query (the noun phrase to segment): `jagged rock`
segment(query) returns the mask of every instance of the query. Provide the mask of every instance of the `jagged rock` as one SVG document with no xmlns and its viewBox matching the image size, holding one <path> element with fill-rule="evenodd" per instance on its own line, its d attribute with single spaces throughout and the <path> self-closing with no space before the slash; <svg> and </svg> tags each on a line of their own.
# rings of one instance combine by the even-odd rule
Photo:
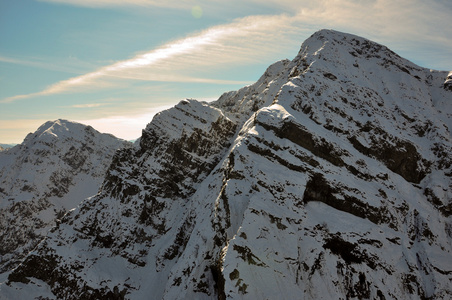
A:
<svg viewBox="0 0 452 300">
<path fill-rule="evenodd" d="M 66 215 L 61 222 L 25 261 L 8 276 L 0 291 L 5 297 L 15 298 L 25 290 L 32 295 L 48 294 L 67 299 L 104 298 L 145 299 L 151 295 L 156 299 L 364 299 L 450 298 L 452 224 L 450 219 L 452 159 L 450 92 L 442 87 L 447 73 L 422 68 L 402 58 L 384 46 L 359 37 L 330 30 L 321 30 L 305 41 L 294 61 L 285 60 L 272 65 L 255 84 L 223 95 L 213 104 L 184 100 L 174 107 L 155 116 L 133 148 L 123 149 L 115 154 L 99 193 Z"/>
</svg>

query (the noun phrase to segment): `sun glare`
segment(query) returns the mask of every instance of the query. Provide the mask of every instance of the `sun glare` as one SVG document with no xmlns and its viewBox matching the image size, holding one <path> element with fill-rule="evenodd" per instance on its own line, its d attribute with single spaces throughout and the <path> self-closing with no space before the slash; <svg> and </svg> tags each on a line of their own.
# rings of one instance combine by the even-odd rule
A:
<svg viewBox="0 0 452 300">
<path fill-rule="evenodd" d="M 197 19 L 201 18 L 203 14 L 203 11 L 201 7 L 199 6 L 193 6 L 191 10 L 191 13 L 194 18 Z"/>
</svg>

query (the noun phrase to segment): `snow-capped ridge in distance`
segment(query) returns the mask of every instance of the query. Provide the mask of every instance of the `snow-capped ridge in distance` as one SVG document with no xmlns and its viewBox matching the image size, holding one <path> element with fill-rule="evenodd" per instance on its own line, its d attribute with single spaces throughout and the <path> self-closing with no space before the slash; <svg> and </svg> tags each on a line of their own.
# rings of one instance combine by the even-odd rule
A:
<svg viewBox="0 0 452 300">
<path fill-rule="evenodd" d="M 86 198 L 96 194 L 103 180 L 106 171 L 116 150 L 126 147 L 131 147 L 131 143 L 119 139 L 110 134 L 102 134 L 89 126 L 66 120 L 59 119 L 54 121 L 49 121 L 40 126 L 35 132 L 27 135 L 23 142 L 5 151 L 0 152 L 0 242 L 1 246 L 0 273 L 10 270 L 15 267 L 22 257 L 46 236 L 48 230 L 69 210 L 75 207 Z"/>
<path fill-rule="evenodd" d="M 18 144 L 0 144 L 0 147 L 4 149 L 2 150 L 6 150 L 15 146 L 16 145 Z"/>
</svg>

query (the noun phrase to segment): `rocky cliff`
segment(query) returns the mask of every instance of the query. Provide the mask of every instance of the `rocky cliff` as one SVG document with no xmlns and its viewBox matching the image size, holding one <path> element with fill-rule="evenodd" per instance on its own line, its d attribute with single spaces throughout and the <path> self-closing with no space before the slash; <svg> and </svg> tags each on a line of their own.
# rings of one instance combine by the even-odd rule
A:
<svg viewBox="0 0 452 300">
<path fill-rule="evenodd" d="M 226 93 L 213 103 L 184 100 L 174 107 L 159 114 L 147 125 L 135 146 L 116 152 L 99 192 L 68 213 L 41 244 L 12 272 L 0 287 L 0 294 L 11 299 L 28 295 L 64 299 L 321 299 L 432 299 L 452 297 L 450 282 L 452 274 L 451 167 L 452 94 L 448 84 L 448 73 L 422 68 L 402 58 L 384 46 L 357 36 L 323 29 L 307 39 L 295 59 L 278 62 L 271 66 L 257 82 L 238 91 Z"/>
</svg>

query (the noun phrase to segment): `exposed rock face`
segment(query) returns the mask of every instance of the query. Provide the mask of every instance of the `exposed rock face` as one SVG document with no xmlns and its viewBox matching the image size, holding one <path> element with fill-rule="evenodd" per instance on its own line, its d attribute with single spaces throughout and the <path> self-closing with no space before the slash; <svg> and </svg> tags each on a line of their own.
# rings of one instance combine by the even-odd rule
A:
<svg viewBox="0 0 452 300">
<path fill-rule="evenodd" d="M 448 75 L 444 83 L 444 89 L 449 90 L 447 91 L 452 91 L 452 70 Z"/>
<path fill-rule="evenodd" d="M 116 152 L 100 192 L 66 215 L 60 224 L 9 276 L 0 291 L 11 299 L 23 293 L 68 299 L 145 299 L 151 295 L 156 299 L 365 299 L 450 298 L 452 224 L 451 220 L 452 148 L 450 130 L 452 123 L 451 92 L 443 87 L 447 72 L 431 71 L 412 64 L 383 46 L 359 37 L 334 31 L 321 30 L 304 42 L 297 57 L 291 61 L 281 61 L 271 66 L 256 84 L 223 95 L 217 102 L 207 104 L 188 99 L 154 117 L 135 147 Z"/>
<path fill-rule="evenodd" d="M 85 198 L 96 194 L 110 164 L 113 155 L 116 150 L 129 144 L 108 134 L 102 134 L 96 131 L 91 127 L 64 120 L 46 122 L 34 133 L 30 133 L 22 143 L 0 154 L 0 265 L 0 269 L 2 273 L 13 268 L 31 250 L 40 242 L 50 228 L 58 222 L 68 210 L 74 208 Z"/>
</svg>

